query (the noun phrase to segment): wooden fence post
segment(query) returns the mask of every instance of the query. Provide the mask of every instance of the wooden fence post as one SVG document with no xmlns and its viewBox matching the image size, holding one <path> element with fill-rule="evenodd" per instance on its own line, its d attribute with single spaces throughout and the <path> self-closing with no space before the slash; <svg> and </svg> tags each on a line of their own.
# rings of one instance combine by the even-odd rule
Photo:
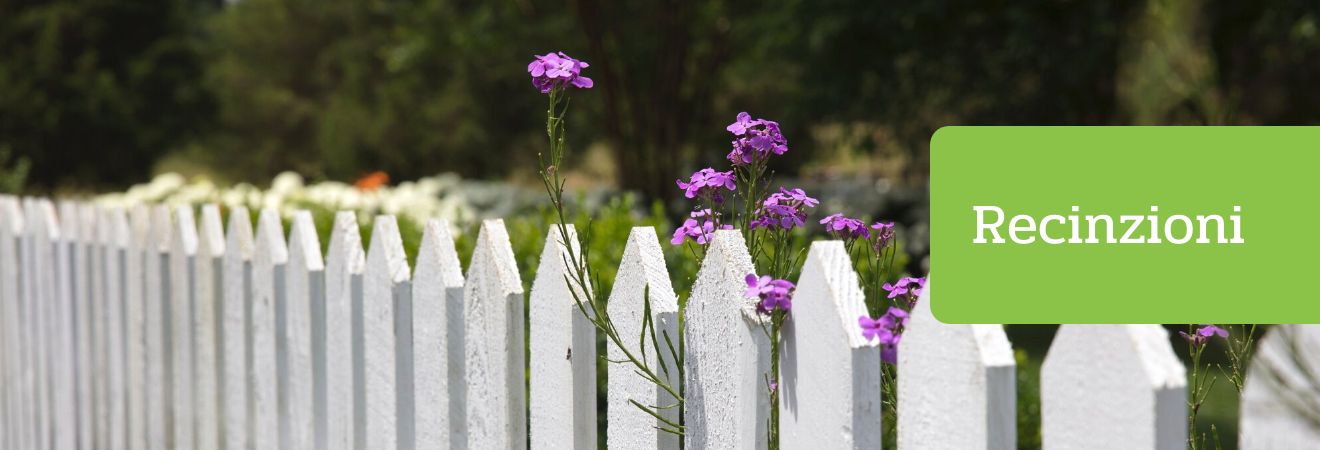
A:
<svg viewBox="0 0 1320 450">
<path fill-rule="evenodd" d="M 219 430 L 221 422 L 219 393 L 220 347 L 217 334 L 222 327 L 218 311 L 223 301 L 223 273 L 226 243 L 219 209 L 214 203 L 202 206 L 196 262 L 195 299 L 192 321 L 195 365 L 194 382 L 196 420 L 195 431 L 198 450 L 215 450 L 220 448 Z"/>
<path fill-rule="evenodd" d="M 330 450 L 346 450 L 365 447 L 365 442 L 354 439 L 362 437 L 364 423 L 356 419 L 365 417 L 361 409 L 366 405 L 357 403 L 357 398 L 362 392 L 362 378 L 357 374 L 363 369 L 362 358 L 361 311 L 363 295 L 362 278 L 365 263 L 360 231 L 353 212 L 340 212 L 336 215 L 326 263 L 326 397 L 326 416 L 324 428 L 327 436 L 326 448 Z"/>
<path fill-rule="evenodd" d="M 629 352 L 640 358 L 676 390 L 681 379 L 676 357 L 679 353 L 678 306 L 654 227 L 634 227 L 630 233 L 607 304 L 607 311 L 625 343 L 631 343 L 635 337 L 643 335 L 641 329 L 646 313 L 654 325 L 657 341 L 642 340 L 636 347 L 628 347 Z M 660 449 L 671 450 L 679 448 L 679 435 L 660 430 L 668 425 L 630 403 L 634 400 L 644 405 L 666 407 L 676 403 L 676 399 L 666 391 L 635 373 L 635 368 L 629 363 L 607 364 L 608 378 L 608 419 L 607 448 L 622 450 Z M 621 349 L 609 341 L 607 345 L 609 359 L 615 361 L 626 359 Z M 666 420 L 678 423 L 680 408 L 674 407 L 660 410 Z"/>
<path fill-rule="evenodd" d="M 126 333 L 127 349 L 125 357 L 126 367 L 128 417 L 128 447 L 132 449 L 148 449 L 147 401 L 146 336 L 145 330 L 146 318 L 146 264 L 149 253 L 150 211 L 145 205 L 139 204 L 130 209 L 131 232 L 126 265 Z"/>
<path fill-rule="evenodd" d="M 253 265 L 254 241 L 250 217 L 247 209 L 241 206 L 230 209 L 225 245 L 223 279 L 222 325 L 219 331 L 219 338 L 222 348 L 220 353 L 223 423 L 222 439 L 226 450 L 247 450 L 251 441 L 252 426 L 249 413 L 248 362 L 250 348 L 248 329 L 253 289 Z"/>
<path fill-rule="evenodd" d="M 898 357 L 898 445 L 900 449 L 938 447 L 991 450 L 1016 448 L 1016 365 L 1011 346 L 1001 325 L 943 324 L 931 314 L 932 287 L 928 284 L 913 310 L 901 342 Z"/>
<path fill-rule="evenodd" d="M 166 371 L 169 362 L 163 342 L 167 339 L 165 324 L 167 319 L 165 307 L 170 301 L 171 268 L 168 263 L 168 247 L 172 239 L 172 231 L 169 208 L 158 204 L 151 211 L 151 224 L 147 239 L 145 271 L 146 280 L 144 310 L 146 352 L 147 436 L 148 448 L 154 450 L 173 449 L 173 443 L 168 440 L 172 434 L 172 416 L 168 410 L 167 395 L 172 389 Z"/>
<path fill-rule="evenodd" d="M 18 286 L 16 254 L 13 245 L 16 236 L 21 230 L 15 222 L 19 219 L 19 215 L 13 205 L 13 197 L 6 195 L 0 195 L 0 340 L 0 348 L 4 353 L 0 357 L 0 421 L 4 421 L 0 428 L 0 444 L 8 448 L 19 448 L 23 445 L 18 438 L 22 427 L 19 423 L 20 415 L 16 409 L 17 386 L 18 382 L 15 372 L 20 365 L 14 360 L 18 350 L 17 323 L 14 305 Z"/>
<path fill-rule="evenodd" d="M 285 277 L 288 255 L 282 224 L 278 212 L 270 207 L 261 211 L 258 220 L 253 259 L 252 282 L 253 290 L 248 325 L 250 348 L 249 408 L 252 446 L 257 450 L 264 450 L 281 448 L 280 436 L 281 420 L 278 409 L 279 359 L 277 347 L 278 305 L 283 302 Z"/>
<path fill-rule="evenodd" d="M 779 417 L 780 445 L 786 449 L 830 448 L 881 449 L 881 429 L 880 354 L 877 342 L 869 342 L 863 337 L 858 318 L 868 314 L 865 300 L 850 258 L 841 241 L 822 241 L 812 243 L 800 276 L 790 317 L 783 328 L 780 350 L 780 390 Z"/>
<path fill-rule="evenodd" d="M 754 312 L 755 302 L 745 296 L 745 277 L 755 271 L 741 233 L 734 230 L 718 230 L 715 234 L 700 268 L 685 314 L 686 411 L 686 442 L 690 448 L 717 449 L 761 449 L 767 446 L 767 411 L 769 406 L 766 379 L 769 369 L 769 343 Z"/>
<path fill-rule="evenodd" d="M 314 386 L 323 383 L 324 373 L 314 372 L 314 342 L 324 344 L 323 340 L 314 340 L 314 331 L 320 330 L 312 317 L 324 317 L 316 313 L 324 305 L 324 267 L 319 242 L 310 211 L 299 211 L 294 216 L 289 238 L 289 259 L 286 288 L 287 292 L 283 324 L 286 364 L 286 372 L 281 378 L 281 402 L 288 429 L 283 432 L 287 436 L 281 448 L 294 450 L 314 448 Z"/>
<path fill-rule="evenodd" d="M 524 380 L 524 313 L 523 290 L 509 239 L 502 220 L 486 220 L 482 224 L 470 264 L 464 291 L 465 397 L 467 409 L 464 431 L 468 449 L 526 448 L 526 436 Z"/>
<path fill-rule="evenodd" d="M 104 209 L 101 216 L 102 242 L 104 249 L 104 259 L 106 287 L 105 306 L 105 352 L 107 360 L 106 380 L 108 401 L 107 407 L 109 450 L 129 449 L 127 439 L 127 396 L 125 370 L 126 341 L 124 331 L 126 295 L 126 258 L 130 236 L 130 229 L 127 217 L 121 208 Z"/>
<path fill-rule="evenodd" d="M 576 283 L 571 288 L 567 280 L 576 279 L 571 264 L 582 249 L 572 225 L 567 226 L 568 238 L 561 236 L 558 225 L 551 225 L 546 238 L 528 303 L 530 328 L 530 427 L 531 449 L 598 449 L 596 434 L 596 335 L 594 325 L 582 315 L 575 301 L 590 302 L 589 292 L 583 292 Z"/>
<path fill-rule="evenodd" d="M 75 274 L 86 274 L 96 267 L 90 257 L 96 247 L 93 234 L 95 220 L 83 215 L 86 211 L 76 203 L 68 201 L 59 203 L 59 219 L 47 200 L 42 199 L 46 230 L 45 235 L 51 239 L 48 252 L 50 267 L 39 267 L 50 284 L 41 287 L 47 292 L 43 300 L 49 313 L 49 334 L 48 353 L 45 357 L 50 365 L 50 378 L 47 382 L 50 390 L 50 407 L 51 449 L 73 449 L 83 442 L 94 446 L 93 434 L 81 432 L 94 432 L 91 422 L 78 428 L 78 433 L 64 433 L 60 424 L 74 424 L 84 411 L 90 416 L 96 405 L 91 391 L 78 391 L 83 387 L 91 387 L 96 372 L 93 366 L 79 366 L 83 359 L 78 357 L 86 354 L 86 360 L 96 360 L 95 352 L 79 346 L 79 338 L 85 338 L 93 325 L 88 316 L 93 310 L 84 309 L 92 286 L 83 286 L 81 298 L 76 298 L 73 285 Z M 74 249 L 79 249 L 82 259 L 74 259 Z"/>
<path fill-rule="evenodd" d="M 4 375 L 3 384 L 0 388 L 4 390 L 5 433 L 3 442 L 7 448 L 25 448 L 22 434 L 26 427 L 23 422 L 26 417 L 20 409 L 20 382 L 19 372 L 23 364 L 19 359 L 20 346 L 19 289 L 19 265 L 17 243 L 22 230 L 22 215 L 13 196 L 0 196 L 0 311 L 4 311 L 0 332 L 3 336 L 4 362 Z"/>
<path fill-rule="evenodd" d="M 1064 325 L 1059 328 L 1041 369 L 1041 409 L 1043 449 L 1183 449 L 1187 446 L 1186 416 L 1185 369 L 1173 352 L 1167 332 L 1160 325 Z"/>
<path fill-rule="evenodd" d="M 450 432 L 453 424 L 462 420 L 465 409 L 462 399 L 462 372 L 463 342 L 462 303 L 464 279 L 448 222 L 441 220 L 431 220 L 426 224 L 417 257 L 412 292 L 415 377 L 415 396 L 416 449 L 443 448 L 460 448 L 463 444 L 455 441 L 457 434 Z"/>
<path fill-rule="evenodd" d="M 1300 449 L 1315 448 L 1320 441 L 1320 393 L 1316 389 L 1320 384 L 1320 325 L 1305 324 L 1274 325 L 1258 343 L 1248 369 L 1240 406 L 1241 416 L 1240 447 L 1244 450 Z"/>
<path fill-rule="evenodd" d="M 409 270 L 396 222 L 393 216 L 378 216 L 374 221 L 364 274 L 363 318 L 363 342 L 365 369 L 364 387 L 365 391 L 365 448 L 376 449 L 394 449 L 399 447 L 398 396 L 396 320 L 396 308 L 399 296 L 408 294 Z"/>
<path fill-rule="evenodd" d="M 106 449 L 110 444 L 110 396 L 107 373 L 110 369 L 106 336 L 106 311 L 107 307 L 106 276 L 106 247 L 98 237 L 108 225 L 100 222 L 100 207 L 86 203 L 75 203 L 79 219 L 68 221 L 65 228 L 71 232 L 77 227 L 78 245 L 83 248 L 86 261 L 79 261 L 79 265 L 86 267 L 87 275 L 86 296 L 83 301 L 89 307 L 78 311 L 78 330 L 88 334 L 88 346 L 80 349 L 91 353 L 91 366 L 81 368 L 81 372 L 91 370 L 86 376 L 91 386 L 91 404 L 86 405 L 92 411 L 91 445 L 97 449 Z M 58 284 L 67 294 L 62 297 L 73 301 L 69 282 L 62 277 Z M 61 340 L 69 339 L 73 333 L 74 319 L 70 317 L 69 328 L 62 331 Z M 69 307 L 77 309 L 72 302 L 61 302 Z"/>
<path fill-rule="evenodd" d="M 170 253 L 171 287 L 170 301 L 166 306 L 170 315 L 166 320 L 170 336 L 165 345 L 171 356 L 174 450 L 191 450 L 195 444 L 193 432 L 194 417 L 192 384 L 193 380 L 193 334 L 192 321 L 196 290 L 196 258 L 198 243 L 197 230 L 191 206 L 183 205 L 175 209 L 174 230 Z"/>
</svg>

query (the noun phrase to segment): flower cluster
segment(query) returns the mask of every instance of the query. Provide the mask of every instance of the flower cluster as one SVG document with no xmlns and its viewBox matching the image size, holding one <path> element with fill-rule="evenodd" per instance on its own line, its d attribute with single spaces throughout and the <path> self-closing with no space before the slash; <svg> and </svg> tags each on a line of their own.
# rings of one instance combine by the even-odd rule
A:
<svg viewBox="0 0 1320 450">
<path fill-rule="evenodd" d="M 909 315 L 907 311 L 896 307 L 891 307 L 878 319 L 873 319 L 865 315 L 859 317 L 859 323 L 862 329 L 863 336 L 868 342 L 878 339 L 881 346 L 881 360 L 892 365 L 897 363 L 897 347 L 901 340 L 901 334 L 907 323 Z"/>
<path fill-rule="evenodd" d="M 910 300 L 914 300 L 920 296 L 926 285 L 927 281 L 926 277 L 917 278 L 909 277 L 903 277 L 893 284 L 885 283 L 882 288 L 890 294 L 886 297 L 892 299 L 904 297 Z"/>
<path fill-rule="evenodd" d="M 675 230 L 670 243 L 676 245 L 681 245 L 686 239 L 691 238 L 699 245 L 705 245 L 710 241 L 716 229 L 733 229 L 731 225 L 718 223 L 718 214 L 709 209 L 704 209 L 691 212 L 689 217 L 682 226 Z"/>
<path fill-rule="evenodd" d="M 886 246 L 892 241 L 895 236 L 895 222 L 876 222 L 869 227 L 874 230 L 873 234 L 875 238 L 874 246 L 877 251 Z"/>
<path fill-rule="evenodd" d="M 767 158 L 770 154 L 779 155 L 786 153 L 788 149 L 786 141 L 780 130 L 778 122 L 761 119 L 753 119 L 747 112 L 741 112 L 734 123 L 727 126 L 726 130 L 737 136 L 732 143 L 732 150 L 727 156 L 728 160 L 735 166 L 749 165 L 754 162 Z"/>
<path fill-rule="evenodd" d="M 1210 338 L 1217 335 L 1222 338 L 1228 338 L 1229 334 L 1227 330 L 1216 326 L 1212 324 L 1206 324 L 1199 328 L 1192 334 L 1180 331 L 1179 334 L 1186 340 L 1193 345 L 1200 346 L 1206 344 Z"/>
<path fill-rule="evenodd" d="M 849 218 L 840 213 L 836 213 L 822 219 L 819 223 L 825 226 L 826 232 L 835 237 L 850 242 L 857 239 L 869 239 L 870 233 L 864 222 L 858 219 Z"/>
<path fill-rule="evenodd" d="M 675 181 L 679 188 L 685 191 L 685 197 L 691 199 L 699 197 L 709 198 L 718 203 L 722 203 L 724 199 L 721 193 L 721 188 L 731 191 L 736 190 L 734 171 L 719 172 L 711 168 L 705 168 L 693 173 L 686 182 L 680 179 Z"/>
<path fill-rule="evenodd" d="M 758 277 L 754 274 L 748 274 L 746 278 L 747 288 L 745 296 L 750 298 L 755 297 L 760 299 L 756 308 L 757 312 L 764 315 L 770 315 L 779 309 L 785 312 L 791 311 L 792 303 L 791 299 L 795 285 L 787 280 L 775 279 L 768 275 Z"/>
<path fill-rule="evenodd" d="M 536 56 L 528 66 L 528 71 L 532 78 L 533 86 L 537 88 L 543 93 L 550 93 L 553 89 L 571 85 L 578 88 L 585 89 L 592 88 L 594 84 L 591 79 L 580 75 L 582 68 L 590 67 L 588 63 L 572 58 L 561 52 Z"/>
<path fill-rule="evenodd" d="M 779 191 L 768 196 L 763 202 L 755 217 L 749 224 L 751 228 L 762 228 L 787 230 L 804 225 L 806 217 L 805 208 L 812 208 L 820 203 L 817 199 L 807 196 L 802 189 L 786 189 L 781 187 Z"/>
</svg>

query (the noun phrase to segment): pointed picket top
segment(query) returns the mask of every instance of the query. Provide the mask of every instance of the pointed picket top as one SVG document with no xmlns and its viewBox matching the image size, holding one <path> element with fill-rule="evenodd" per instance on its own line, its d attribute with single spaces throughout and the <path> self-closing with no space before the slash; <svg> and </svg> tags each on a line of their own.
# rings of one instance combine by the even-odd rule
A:
<svg viewBox="0 0 1320 450">
<path fill-rule="evenodd" d="M 124 263 L 129 237 L 127 217 L 121 208 L 101 208 L 99 219 L 100 241 L 102 248 L 105 279 L 103 351 L 106 359 L 105 388 L 106 413 L 108 417 L 107 428 L 107 448 L 113 450 L 128 449 L 126 440 L 125 367 L 124 353 L 125 343 L 123 324 L 124 313 L 126 268 Z"/>
<path fill-rule="evenodd" d="M 1314 389 L 1320 382 L 1320 325 L 1285 324 L 1273 326 L 1258 343 L 1247 372 L 1241 402 L 1241 420 L 1240 447 L 1244 450 L 1296 449 L 1313 448 L 1320 439 L 1320 397 Z"/>
<path fill-rule="evenodd" d="M 326 258 L 326 416 L 323 424 L 318 423 L 318 435 L 324 432 L 327 450 L 343 450 L 364 447 L 365 443 L 356 444 L 355 436 L 360 437 L 362 424 L 356 421 L 355 415 L 364 405 L 355 405 L 355 398 L 362 388 L 361 384 L 355 384 L 355 373 L 364 369 L 364 362 L 355 360 L 355 348 L 361 345 L 361 336 L 353 333 L 362 331 L 354 323 L 354 304 L 361 308 L 362 294 L 361 279 L 365 264 L 360 232 L 354 212 L 341 211 L 336 214 Z M 361 320 L 360 310 L 356 320 Z"/>
<path fill-rule="evenodd" d="M 127 342 L 126 361 L 126 380 L 128 392 L 127 405 L 128 449 L 146 449 L 148 444 L 147 405 L 147 391 L 145 326 L 146 266 L 148 239 L 150 228 L 150 211 L 146 205 L 136 204 L 130 210 L 130 234 L 125 271 L 126 279 L 125 337 Z"/>
<path fill-rule="evenodd" d="M 607 304 L 607 311 L 622 337 L 628 337 L 624 344 L 634 344 L 627 349 L 655 370 L 658 376 L 667 378 L 671 386 L 677 387 L 680 381 L 674 359 L 665 340 L 666 333 L 677 352 L 678 348 L 678 305 L 655 229 L 651 227 L 634 227 L 630 232 Z M 631 364 L 608 364 L 607 413 L 608 417 L 607 448 L 624 450 L 641 449 L 678 449 L 679 436 L 659 429 L 664 423 L 631 404 L 630 399 L 646 405 L 671 405 L 677 400 L 653 383 L 637 376 Z M 647 300 L 650 304 L 650 320 L 654 323 L 657 343 L 646 341 L 638 346 L 634 337 L 640 336 Z M 622 351 L 610 341 L 607 346 L 609 360 L 626 359 Z M 660 411 L 667 420 L 678 423 L 679 408 L 668 408 Z M 669 371 L 660 368 L 662 360 Z"/>
<path fill-rule="evenodd" d="M 201 207 L 201 219 L 198 225 L 199 230 L 198 255 L 213 258 L 223 257 L 225 253 L 226 239 L 219 206 L 212 204 L 206 204 Z"/>
<path fill-rule="evenodd" d="M 365 443 L 367 448 L 398 448 L 399 429 L 397 352 L 396 325 L 396 303 L 400 290 L 405 289 L 409 276 L 409 270 L 395 218 L 391 216 L 377 216 L 374 222 L 364 275 L 363 330 L 365 414 Z"/>
<path fill-rule="evenodd" d="M 252 296 L 252 258 L 255 246 L 249 211 L 241 206 L 230 209 L 225 239 L 225 246 L 223 278 L 223 302 L 218 313 L 222 315 L 220 335 L 221 355 L 220 408 L 223 419 L 221 423 L 222 448 L 226 450 L 247 450 L 251 441 L 248 417 L 249 392 L 246 337 L 248 333 L 247 314 Z"/>
<path fill-rule="evenodd" d="M 309 449 L 314 447 L 314 389 L 321 381 L 320 376 L 314 372 L 313 342 L 324 342 L 314 339 L 313 310 L 323 305 L 324 283 L 323 276 L 324 264 L 321 256 L 320 245 L 310 212 L 303 210 L 294 214 L 289 237 L 289 257 L 286 286 L 287 293 L 283 324 L 279 327 L 286 334 L 282 339 L 286 348 L 279 352 L 286 359 L 283 364 L 286 372 L 280 378 L 280 390 L 282 413 L 281 448 L 296 449 Z"/>
<path fill-rule="evenodd" d="M 466 421 L 460 432 L 466 435 L 466 448 L 525 448 L 526 441 L 525 393 L 522 382 L 524 374 L 523 290 L 508 235 L 502 220 L 486 220 L 482 224 L 469 268 L 464 294 L 465 386 Z"/>
<path fill-rule="evenodd" d="M 281 298 L 284 294 L 280 288 L 288 260 L 288 251 L 279 214 L 274 208 L 264 208 L 259 215 L 253 253 L 252 276 L 252 294 L 248 327 L 250 345 L 249 390 L 249 410 L 254 416 L 249 419 L 253 449 L 260 450 L 280 448 L 280 420 L 278 396 L 279 370 L 277 343 L 277 308 Z"/>
<path fill-rule="evenodd" d="M 454 448 L 462 445 L 451 431 L 454 422 L 460 422 L 465 409 L 462 400 L 462 310 L 463 274 L 448 221 L 434 219 L 427 222 L 417 256 L 412 293 L 414 349 L 425 349 L 416 353 L 414 359 L 416 444 L 414 448 Z"/>
<path fill-rule="evenodd" d="M 900 344 L 898 390 L 899 412 L 898 429 L 898 448 L 925 448 L 935 441 L 948 448 L 984 449 L 1016 448 L 1016 365 L 1011 346 L 1001 325 L 943 324 L 932 315 L 930 303 L 932 285 L 928 282 L 912 312 Z"/>
<path fill-rule="evenodd" d="M 530 436 L 532 448 L 561 448 L 598 449 L 596 433 L 596 342 L 594 325 L 583 316 L 576 302 L 590 302 L 589 289 L 585 294 L 575 281 L 571 288 L 567 280 L 577 279 L 571 265 L 582 248 L 572 225 L 567 225 L 567 239 L 563 238 L 558 225 L 550 225 L 528 302 L 530 327 Z"/>
<path fill-rule="evenodd" d="M 218 308 L 222 302 L 222 269 L 225 250 L 225 240 L 219 207 L 213 204 L 202 205 L 200 220 L 198 224 L 198 242 L 196 263 L 195 300 L 192 317 L 193 337 L 194 374 L 193 381 L 196 417 L 194 428 L 197 449 L 202 450 L 217 450 L 220 444 L 219 427 L 220 423 L 218 357 Z"/>
<path fill-rule="evenodd" d="M 689 448 L 762 448 L 766 446 L 767 411 L 769 407 L 764 378 L 770 367 L 769 343 L 756 317 L 754 300 L 744 296 L 747 275 L 756 272 L 742 236 L 737 230 L 717 230 L 697 275 L 685 313 L 685 346 L 686 382 L 685 438 Z"/>
<path fill-rule="evenodd" d="M 782 341 L 780 348 L 779 410 L 780 445 L 786 448 L 832 448 L 881 449 L 880 356 L 878 344 L 862 338 L 858 318 L 867 313 L 865 300 L 850 258 L 841 241 L 818 241 L 811 245 L 796 289 L 791 316 L 781 331 Z"/>
<path fill-rule="evenodd" d="M 1063 325 L 1059 327 L 1041 369 L 1041 404 L 1043 448 L 1095 448 L 1162 449 L 1184 448 L 1186 444 L 1186 381 L 1185 368 L 1173 352 L 1167 331 L 1158 325 Z"/>
</svg>

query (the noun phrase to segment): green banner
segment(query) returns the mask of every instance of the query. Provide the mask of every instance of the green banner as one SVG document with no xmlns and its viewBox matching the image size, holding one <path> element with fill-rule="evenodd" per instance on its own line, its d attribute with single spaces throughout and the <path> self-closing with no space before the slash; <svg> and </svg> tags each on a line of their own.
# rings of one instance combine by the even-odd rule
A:
<svg viewBox="0 0 1320 450">
<path fill-rule="evenodd" d="M 1313 202 L 1320 191 L 1320 127 L 944 127 L 931 139 L 931 272 L 939 287 L 931 305 L 938 320 L 952 323 L 1320 323 L 1320 210 Z"/>
</svg>

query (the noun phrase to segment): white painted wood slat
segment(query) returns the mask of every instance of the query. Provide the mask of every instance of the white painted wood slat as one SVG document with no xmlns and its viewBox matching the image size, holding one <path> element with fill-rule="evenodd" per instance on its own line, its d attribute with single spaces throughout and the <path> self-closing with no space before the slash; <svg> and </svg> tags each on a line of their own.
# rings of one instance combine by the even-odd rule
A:
<svg viewBox="0 0 1320 450">
<path fill-rule="evenodd" d="M 631 230 L 607 305 L 607 311 L 625 343 L 634 343 L 629 351 L 646 362 L 658 375 L 667 377 L 671 386 L 678 387 L 681 380 L 674 356 L 670 351 L 671 342 L 675 351 L 679 351 L 678 305 L 655 230 L 651 227 L 636 227 Z M 620 450 L 663 449 L 678 449 L 679 435 L 660 430 L 664 423 L 631 404 L 630 399 L 646 405 L 670 406 L 677 400 L 667 392 L 637 375 L 631 363 L 608 364 L 607 406 L 608 424 L 607 447 Z M 637 345 L 648 300 L 650 304 L 650 319 L 654 324 L 657 342 L 653 343 L 648 339 Z M 613 361 L 625 360 L 624 353 L 610 341 L 607 347 L 608 357 Z M 667 420 L 678 423 L 679 408 L 669 408 L 661 411 Z M 668 369 L 661 369 L 662 360 Z M 669 343 L 664 340 L 667 333 Z"/>
<path fill-rule="evenodd" d="M 811 245 L 798 282 L 790 318 L 781 331 L 779 393 L 780 446 L 784 449 L 881 449 L 880 356 L 878 343 L 864 340 L 858 318 L 867 314 L 864 296 L 844 245 L 839 241 L 818 241 Z"/>
<path fill-rule="evenodd" d="M 466 435 L 467 449 L 502 448 L 524 448 L 526 444 L 526 429 L 524 377 L 524 313 L 523 290 L 509 239 L 502 220 L 486 220 L 482 224 L 469 268 L 464 293 L 465 386 L 466 422 L 463 431 Z"/>
<path fill-rule="evenodd" d="M 769 370 L 769 343 L 755 312 L 755 301 L 745 297 L 745 277 L 755 271 L 741 233 L 734 230 L 718 230 L 715 234 L 700 268 L 685 313 L 686 409 L 685 413 L 686 443 L 691 448 L 728 449 L 757 449 L 766 447 L 766 431 L 769 401 L 764 380 Z"/>
</svg>

